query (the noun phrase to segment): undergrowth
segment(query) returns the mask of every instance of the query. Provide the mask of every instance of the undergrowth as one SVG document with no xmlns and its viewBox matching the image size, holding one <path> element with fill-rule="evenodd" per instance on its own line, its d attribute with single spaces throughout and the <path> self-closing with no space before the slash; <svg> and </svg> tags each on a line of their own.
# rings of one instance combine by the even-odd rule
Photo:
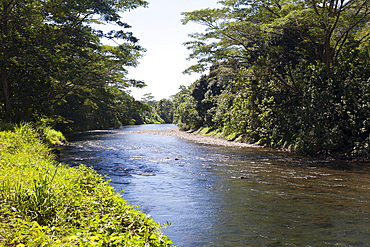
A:
<svg viewBox="0 0 370 247">
<path fill-rule="evenodd" d="M 55 130 L 50 127 L 46 126 L 41 129 L 41 131 L 43 135 L 43 137 L 47 145 L 52 146 L 63 141 L 67 141 L 66 140 L 63 134 L 59 131 Z"/>
<path fill-rule="evenodd" d="M 66 140 L 65 136 L 59 131 L 55 130 L 51 127 L 46 124 L 48 123 L 35 123 L 31 125 L 33 126 L 33 127 L 39 135 L 38 138 L 42 140 L 42 142 L 43 142 L 50 147 L 52 147 L 59 143 L 65 142 Z M 0 131 L 13 131 L 16 127 L 16 125 L 12 123 L 6 122 L 0 120 Z M 31 127 L 29 122 L 26 126 Z"/>
<path fill-rule="evenodd" d="M 82 165 L 72 168 L 54 161 L 48 153 L 48 148 L 38 138 L 38 134 L 29 125 L 25 124 L 14 128 L 13 132 L 7 131 L 0 132 L 0 246 L 7 246 L 148 246 L 171 246 L 172 242 L 161 233 L 162 226 L 158 225 L 150 218 L 141 212 L 134 206 L 127 204 L 102 176 L 92 169 Z"/>
</svg>

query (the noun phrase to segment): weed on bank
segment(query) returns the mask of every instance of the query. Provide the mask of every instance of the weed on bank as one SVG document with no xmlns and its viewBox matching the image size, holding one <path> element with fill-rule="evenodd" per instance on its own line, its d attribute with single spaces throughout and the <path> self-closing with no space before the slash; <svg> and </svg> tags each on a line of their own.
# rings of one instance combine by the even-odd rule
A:
<svg viewBox="0 0 370 247">
<path fill-rule="evenodd" d="M 0 246 L 7 246 L 148 246 L 171 246 L 172 242 L 161 233 L 161 226 L 155 223 L 152 219 L 124 201 L 119 193 L 114 192 L 114 190 L 104 178 L 91 168 L 82 165 L 71 168 L 64 164 L 57 163 L 48 152 L 48 148 L 37 138 L 37 134 L 29 125 L 25 124 L 15 128 L 13 132 L 7 131 L 0 132 Z"/>
</svg>

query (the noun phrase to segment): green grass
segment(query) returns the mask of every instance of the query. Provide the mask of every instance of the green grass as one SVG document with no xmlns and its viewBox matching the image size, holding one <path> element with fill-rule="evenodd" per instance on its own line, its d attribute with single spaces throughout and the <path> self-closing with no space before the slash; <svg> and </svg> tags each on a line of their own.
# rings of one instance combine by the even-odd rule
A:
<svg viewBox="0 0 370 247">
<path fill-rule="evenodd" d="M 211 136 L 222 137 L 222 134 L 218 129 L 214 128 L 206 127 L 202 127 L 198 129 L 195 133 L 198 133 L 204 136 Z"/>
<path fill-rule="evenodd" d="M 212 136 L 227 139 L 225 140 L 236 141 L 241 141 L 243 137 L 241 134 L 234 133 L 232 134 L 227 135 L 221 130 L 215 128 L 207 127 L 201 127 L 194 133 L 199 133 L 200 135 L 207 136 Z"/>
<path fill-rule="evenodd" d="M 50 127 L 44 127 L 42 130 L 43 135 L 46 142 L 49 146 L 52 146 L 56 144 L 56 143 L 60 143 L 62 141 L 66 141 L 66 140 L 63 134 L 59 131 L 57 131 L 53 129 Z"/>
<path fill-rule="evenodd" d="M 45 124 L 41 124 L 37 123 L 32 125 L 33 126 L 38 126 L 35 128 L 40 135 L 41 140 L 50 147 L 54 146 L 56 143 L 65 142 L 66 140 L 65 136 L 59 131 L 53 129 Z M 0 120 L 0 131 L 12 131 L 18 126 L 16 125 L 8 122 L 4 122 Z M 31 127 L 30 124 L 25 124 L 29 127 Z"/>
<path fill-rule="evenodd" d="M 38 134 L 28 124 L 15 127 L 13 132 L 7 131 L 0 132 L 0 246 L 144 246 L 169 246 L 173 243 L 161 233 L 161 227 L 135 207 L 128 204 L 122 199 L 120 194 L 115 191 L 104 178 L 91 168 L 82 165 L 72 168 L 54 161 L 48 153 L 48 147 L 38 139 Z"/>
</svg>

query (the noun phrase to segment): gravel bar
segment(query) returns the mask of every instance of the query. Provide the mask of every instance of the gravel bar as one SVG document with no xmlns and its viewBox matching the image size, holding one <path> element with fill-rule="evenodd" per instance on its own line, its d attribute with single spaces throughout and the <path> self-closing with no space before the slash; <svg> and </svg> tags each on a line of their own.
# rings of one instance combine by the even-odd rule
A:
<svg viewBox="0 0 370 247">
<path fill-rule="evenodd" d="M 204 136 L 198 133 L 194 133 L 189 131 L 181 131 L 176 127 L 170 127 L 170 128 L 155 130 L 149 130 L 131 131 L 131 133 L 146 134 L 161 135 L 172 136 L 204 144 L 224 146 L 240 147 L 255 148 L 261 148 L 261 146 L 255 144 L 251 144 L 243 143 L 236 141 L 230 141 L 223 138 L 221 138 L 213 136 Z"/>
</svg>

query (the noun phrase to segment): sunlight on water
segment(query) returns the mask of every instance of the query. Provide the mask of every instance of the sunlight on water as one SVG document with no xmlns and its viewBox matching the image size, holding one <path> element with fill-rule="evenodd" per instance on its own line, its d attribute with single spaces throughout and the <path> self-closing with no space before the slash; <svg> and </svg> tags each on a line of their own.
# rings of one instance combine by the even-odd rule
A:
<svg viewBox="0 0 370 247">
<path fill-rule="evenodd" d="M 365 163 L 352 163 L 344 161 L 327 161 L 266 149 L 251 149 L 203 145 L 169 136 L 129 133 L 133 130 L 165 128 L 169 125 L 128 126 L 119 130 L 91 131 L 70 136 L 70 144 L 63 152 L 62 161 L 72 165 L 85 164 L 94 167 L 98 172 L 109 176 L 112 184 L 115 188 L 124 190 L 124 198 L 131 204 L 139 205 L 142 211 L 151 215 L 156 222 L 172 221 L 172 225 L 162 231 L 179 246 L 364 246 L 368 246 L 370 241 L 370 166 Z"/>
</svg>

